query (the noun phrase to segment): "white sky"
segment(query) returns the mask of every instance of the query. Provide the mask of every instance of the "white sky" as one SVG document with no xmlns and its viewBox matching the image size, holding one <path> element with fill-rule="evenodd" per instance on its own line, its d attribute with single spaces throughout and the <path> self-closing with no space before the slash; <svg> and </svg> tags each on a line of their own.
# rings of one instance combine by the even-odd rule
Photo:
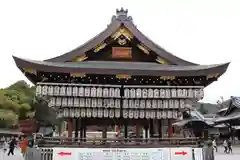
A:
<svg viewBox="0 0 240 160">
<path fill-rule="evenodd" d="M 226 99 L 232 95 L 236 96 L 240 96 L 239 70 L 240 66 L 240 0 L 119 0 L 89 0 L 85 1 L 75 0 L 12 0 L 0 0 L 0 67 L 1 69 L 0 88 L 6 87 L 18 80 L 22 79 L 26 80 L 22 73 L 18 70 L 13 61 L 12 55 L 24 58 L 39 60 L 50 58 L 67 52 L 77 47 L 97 34 L 107 27 L 116 9 L 122 7 L 127 8 L 135 23 L 142 32 L 165 49 L 182 58 L 196 63 L 205 64 L 213 64 L 231 61 L 228 71 L 218 80 L 205 89 L 205 96 L 204 101 L 214 103 L 222 96 Z"/>
</svg>

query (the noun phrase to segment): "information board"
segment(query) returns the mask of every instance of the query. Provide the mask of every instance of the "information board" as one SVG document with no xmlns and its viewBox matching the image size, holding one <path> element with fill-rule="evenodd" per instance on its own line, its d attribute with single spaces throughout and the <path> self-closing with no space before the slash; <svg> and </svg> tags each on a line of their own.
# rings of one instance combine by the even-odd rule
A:
<svg viewBox="0 0 240 160">
<path fill-rule="evenodd" d="M 53 160 L 104 160 L 169 160 L 170 152 L 171 151 L 167 148 L 54 148 L 53 153 Z"/>
</svg>

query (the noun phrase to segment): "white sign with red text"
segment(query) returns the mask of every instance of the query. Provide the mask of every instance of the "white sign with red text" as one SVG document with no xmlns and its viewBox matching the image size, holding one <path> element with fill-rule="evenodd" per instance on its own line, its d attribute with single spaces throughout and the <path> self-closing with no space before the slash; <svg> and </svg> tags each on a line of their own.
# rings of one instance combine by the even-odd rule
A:
<svg viewBox="0 0 240 160">
<path fill-rule="evenodd" d="M 171 160 L 193 160 L 193 151 L 192 153 L 193 148 L 182 148 L 178 147 L 180 148 L 170 148 L 170 152 Z"/>
<path fill-rule="evenodd" d="M 54 148 L 53 151 L 53 160 L 124 160 L 170 160 L 170 149 L 168 148 Z"/>
</svg>

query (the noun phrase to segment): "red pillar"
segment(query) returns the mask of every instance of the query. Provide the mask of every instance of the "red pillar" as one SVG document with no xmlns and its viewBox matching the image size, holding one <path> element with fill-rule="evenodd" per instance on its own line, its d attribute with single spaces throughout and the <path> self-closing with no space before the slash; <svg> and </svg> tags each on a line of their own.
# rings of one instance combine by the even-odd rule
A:
<svg viewBox="0 0 240 160">
<path fill-rule="evenodd" d="M 73 126 L 73 120 L 74 119 L 70 118 L 68 120 L 68 137 L 71 138 L 72 138 Z"/>
</svg>

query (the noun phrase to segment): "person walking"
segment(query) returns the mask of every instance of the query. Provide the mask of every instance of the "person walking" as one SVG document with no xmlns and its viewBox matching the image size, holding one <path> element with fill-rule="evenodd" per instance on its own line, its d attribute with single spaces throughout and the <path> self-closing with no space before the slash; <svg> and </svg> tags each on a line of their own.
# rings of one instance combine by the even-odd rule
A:
<svg viewBox="0 0 240 160">
<path fill-rule="evenodd" d="M 232 153 L 232 147 L 231 140 L 228 140 L 227 143 L 228 153 Z"/>
<path fill-rule="evenodd" d="M 24 139 L 23 140 L 20 145 L 22 155 L 24 156 L 22 157 L 25 157 L 27 150 L 28 144 L 28 140 Z"/>
<path fill-rule="evenodd" d="M 228 147 L 227 140 L 224 140 L 223 144 L 224 148 L 224 153 L 227 153 L 228 151 Z"/>
<path fill-rule="evenodd" d="M 6 140 L 4 140 L 3 145 L 3 149 L 5 154 L 6 153 L 8 146 L 8 144 Z"/>
<path fill-rule="evenodd" d="M 10 154 L 14 155 L 14 150 L 17 144 L 16 140 L 14 137 L 9 144 L 9 149 L 8 156 L 10 156 Z"/>
<path fill-rule="evenodd" d="M 212 142 L 212 145 L 216 152 L 218 151 L 217 146 L 215 138 Z"/>
</svg>

